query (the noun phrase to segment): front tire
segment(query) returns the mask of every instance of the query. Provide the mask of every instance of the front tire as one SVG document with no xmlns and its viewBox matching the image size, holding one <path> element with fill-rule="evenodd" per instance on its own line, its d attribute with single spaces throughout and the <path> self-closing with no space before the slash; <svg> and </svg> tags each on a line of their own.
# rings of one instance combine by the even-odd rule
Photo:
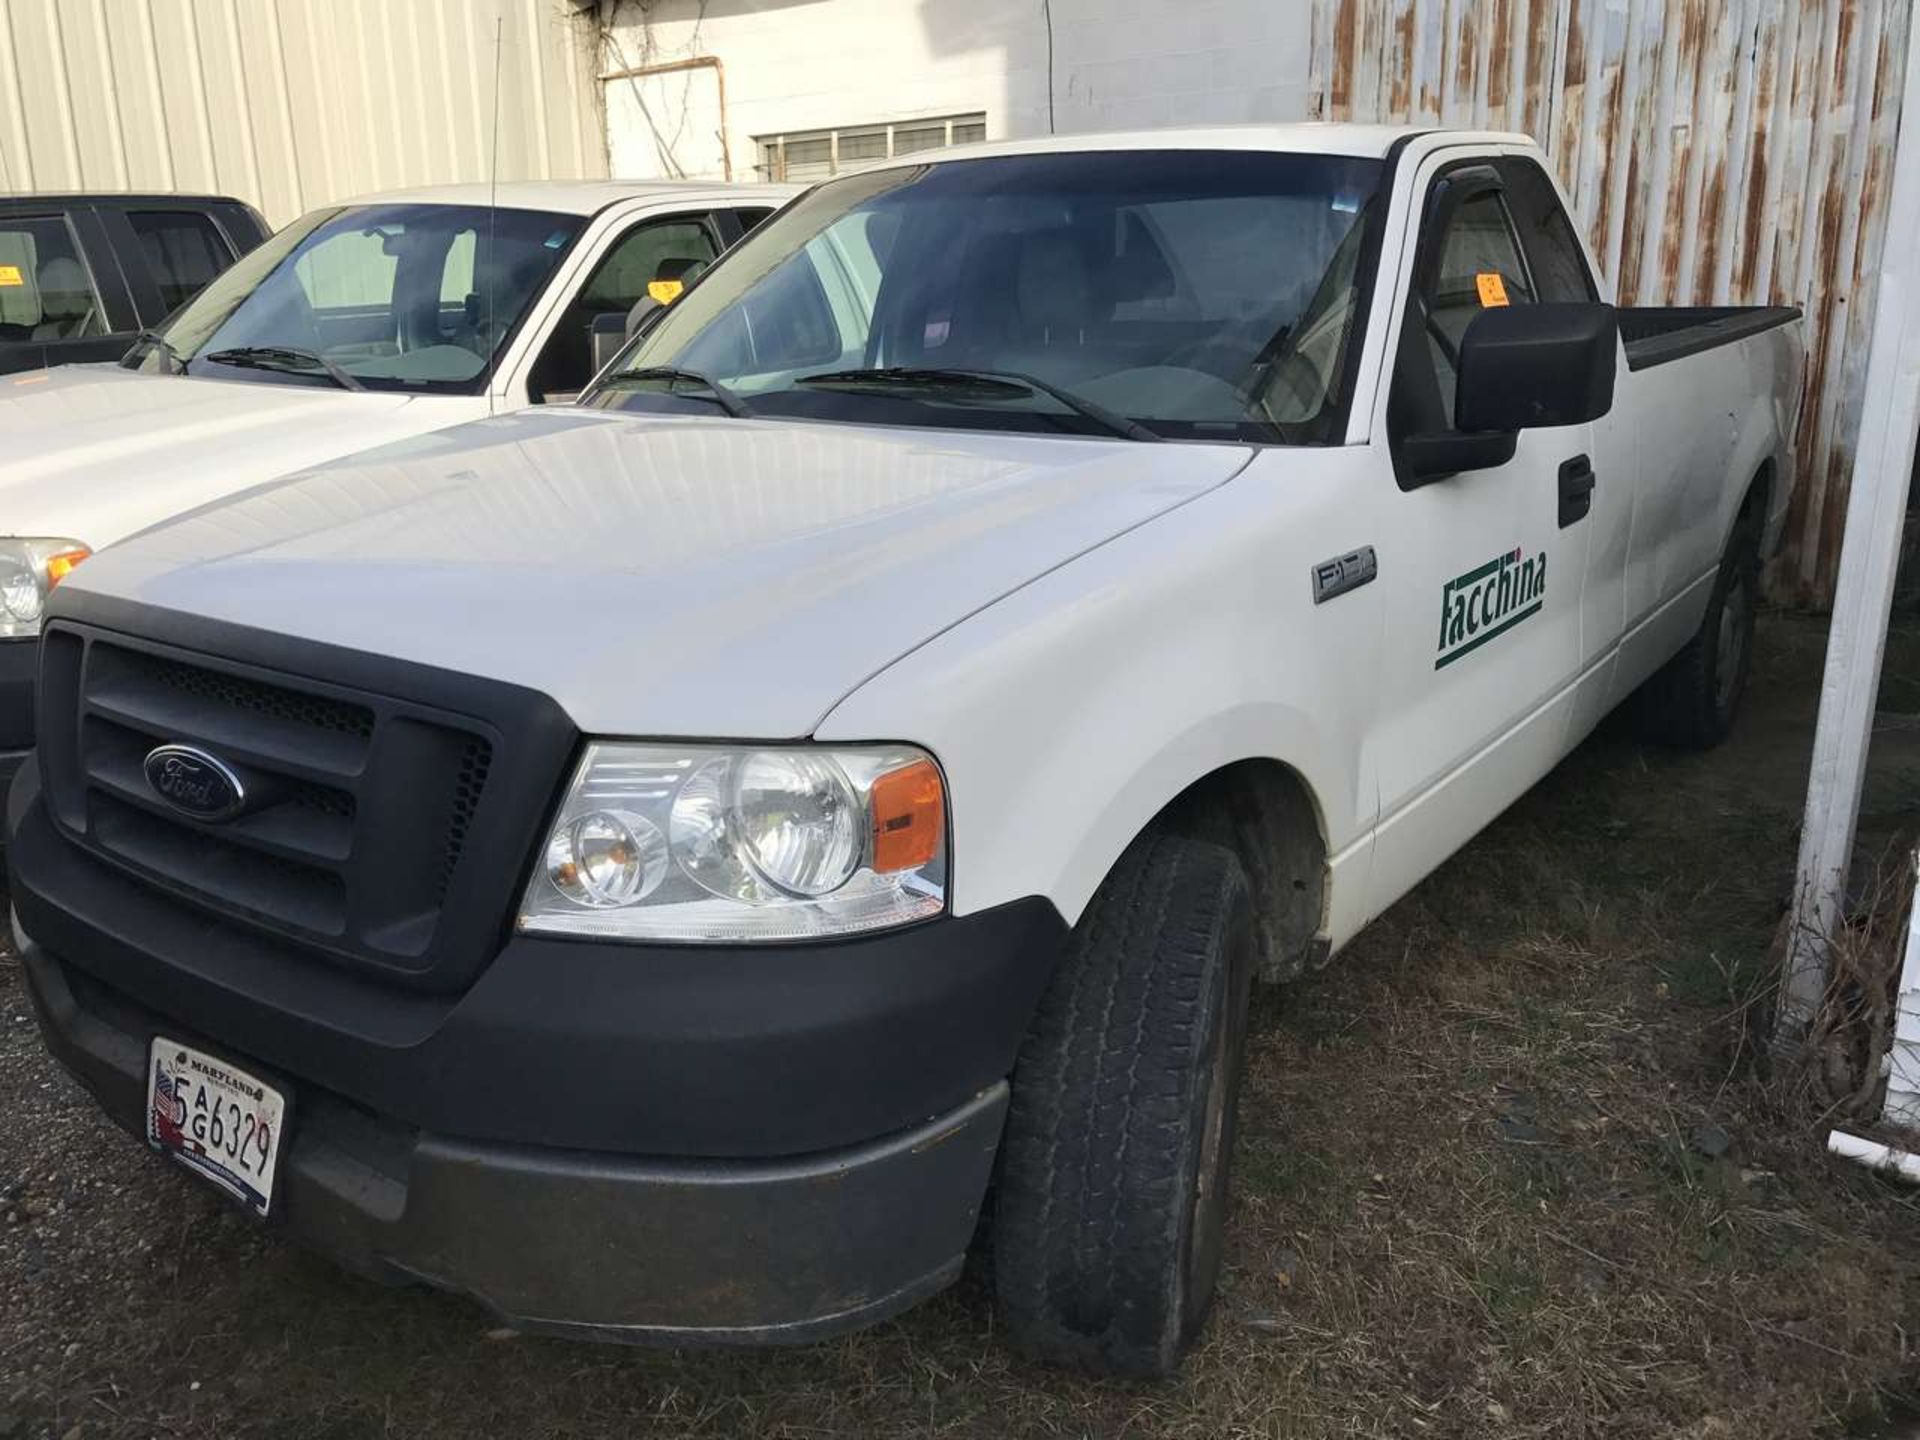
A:
<svg viewBox="0 0 1920 1440">
<path fill-rule="evenodd" d="M 1016 1346 L 1038 1357 L 1117 1374 L 1164 1376 L 1174 1370 L 1206 1319 L 1220 1266 L 1254 957 L 1254 929 L 1248 887 L 1238 858 L 1224 847 L 1171 834 L 1148 834 L 1125 853 L 1076 926 L 1016 1063 L 995 1212 L 994 1278 L 1001 1323 Z"/>
<path fill-rule="evenodd" d="M 1759 529 L 1752 516 L 1743 515 L 1729 540 L 1701 626 L 1678 654 L 1646 682 L 1636 699 L 1635 716 L 1640 730 L 1654 741 L 1686 749 L 1704 750 L 1720 744 L 1730 732 L 1749 675 L 1759 592 Z"/>
</svg>

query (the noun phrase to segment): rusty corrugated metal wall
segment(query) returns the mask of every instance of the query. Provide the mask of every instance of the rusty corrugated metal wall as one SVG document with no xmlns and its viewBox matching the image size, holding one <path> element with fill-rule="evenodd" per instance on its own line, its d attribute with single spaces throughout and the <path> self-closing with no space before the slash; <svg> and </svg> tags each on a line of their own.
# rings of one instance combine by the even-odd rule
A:
<svg viewBox="0 0 1920 1440">
<path fill-rule="evenodd" d="M 1874 275 L 1883 239 L 1911 0 L 1315 0 L 1312 104 L 1319 117 L 1523 130 L 1544 144 L 1601 264 L 1627 304 L 1795 303 L 1807 312 L 1808 360 L 1798 442 L 1801 477 L 1774 586 L 1784 599 L 1825 604 L 1832 594 L 1872 321 Z"/>
</svg>

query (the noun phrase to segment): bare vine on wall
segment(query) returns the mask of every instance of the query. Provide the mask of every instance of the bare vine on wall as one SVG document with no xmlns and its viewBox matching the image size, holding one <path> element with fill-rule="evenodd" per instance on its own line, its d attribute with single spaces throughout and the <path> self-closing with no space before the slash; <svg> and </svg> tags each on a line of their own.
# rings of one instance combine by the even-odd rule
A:
<svg viewBox="0 0 1920 1440">
<path fill-rule="evenodd" d="M 640 75 L 631 73 L 659 62 L 664 56 L 651 18 L 659 0 L 603 0 L 594 0 L 594 48 L 599 75 L 621 75 L 651 137 L 664 175 L 676 179 L 687 179 L 687 172 L 679 157 L 678 148 L 686 137 L 693 72 L 686 72 L 680 78 L 681 89 L 676 119 L 665 125 L 647 100 Z M 702 54 L 701 38 L 709 0 L 697 0 L 692 31 L 684 51 L 687 56 Z M 638 19 L 627 28 L 638 36 L 638 53 L 635 57 L 621 38 L 618 21 L 623 8 Z"/>
</svg>

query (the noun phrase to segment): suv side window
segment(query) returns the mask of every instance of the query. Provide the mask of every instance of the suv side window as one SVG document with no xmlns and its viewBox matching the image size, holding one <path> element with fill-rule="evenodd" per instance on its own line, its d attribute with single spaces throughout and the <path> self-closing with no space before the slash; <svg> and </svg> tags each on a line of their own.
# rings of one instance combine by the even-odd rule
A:
<svg viewBox="0 0 1920 1440">
<path fill-rule="evenodd" d="M 164 313 L 170 314 L 225 269 L 236 258 L 230 244 L 208 216 L 189 210 L 129 212 L 126 219 L 140 241 L 150 273 L 160 292 Z"/>
<path fill-rule="evenodd" d="M 1489 190 L 1467 200 L 1454 209 L 1443 233 L 1423 229 L 1396 358 L 1388 409 L 1389 431 L 1395 437 L 1452 430 L 1459 345 L 1471 321 L 1488 305 L 1533 303 L 1538 296 L 1502 194 Z M 1443 175 L 1429 196 L 1429 216 L 1447 178 Z"/>
<path fill-rule="evenodd" d="M 720 248 L 709 225 L 703 219 L 685 216 L 639 222 L 613 243 L 560 318 L 530 374 L 527 388 L 537 404 L 550 395 L 577 394 L 592 377 L 591 324 L 601 314 L 626 315 L 644 298 L 663 261 L 676 260 L 713 261 Z"/>
<path fill-rule="evenodd" d="M 0 219 L 0 341 L 59 341 L 106 334 L 107 325 L 92 279 L 67 220 L 58 214 L 41 217 Z"/>
<path fill-rule="evenodd" d="M 1534 160 L 1510 155 L 1499 160 L 1496 165 L 1507 185 L 1506 199 L 1537 284 L 1539 301 L 1551 303 L 1589 303 L 1599 298 L 1576 233 L 1552 183 Z"/>
</svg>

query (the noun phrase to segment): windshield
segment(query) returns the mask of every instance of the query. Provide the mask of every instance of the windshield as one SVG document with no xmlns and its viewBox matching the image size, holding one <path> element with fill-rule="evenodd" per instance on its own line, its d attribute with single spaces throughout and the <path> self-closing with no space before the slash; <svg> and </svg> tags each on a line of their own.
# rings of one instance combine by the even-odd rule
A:
<svg viewBox="0 0 1920 1440">
<path fill-rule="evenodd" d="M 345 384 L 358 389 L 476 394 L 485 384 L 496 356 L 566 252 L 583 221 L 576 216 L 478 206 L 390 204 L 320 211 L 294 221 L 217 278 L 155 332 L 166 343 L 139 342 L 121 363 L 129 368 L 288 384 Z"/>
<path fill-rule="evenodd" d="M 1112 434 L 1129 421 L 1161 438 L 1322 442 L 1340 435 L 1355 319 L 1363 301 L 1363 243 L 1377 216 L 1381 161 L 1265 152 L 1145 150 L 959 160 L 855 176 L 816 188 L 744 240 L 621 356 L 586 402 L 608 408 L 685 410 L 716 399 L 699 381 L 712 381 L 751 413 L 834 420 Z"/>
</svg>

